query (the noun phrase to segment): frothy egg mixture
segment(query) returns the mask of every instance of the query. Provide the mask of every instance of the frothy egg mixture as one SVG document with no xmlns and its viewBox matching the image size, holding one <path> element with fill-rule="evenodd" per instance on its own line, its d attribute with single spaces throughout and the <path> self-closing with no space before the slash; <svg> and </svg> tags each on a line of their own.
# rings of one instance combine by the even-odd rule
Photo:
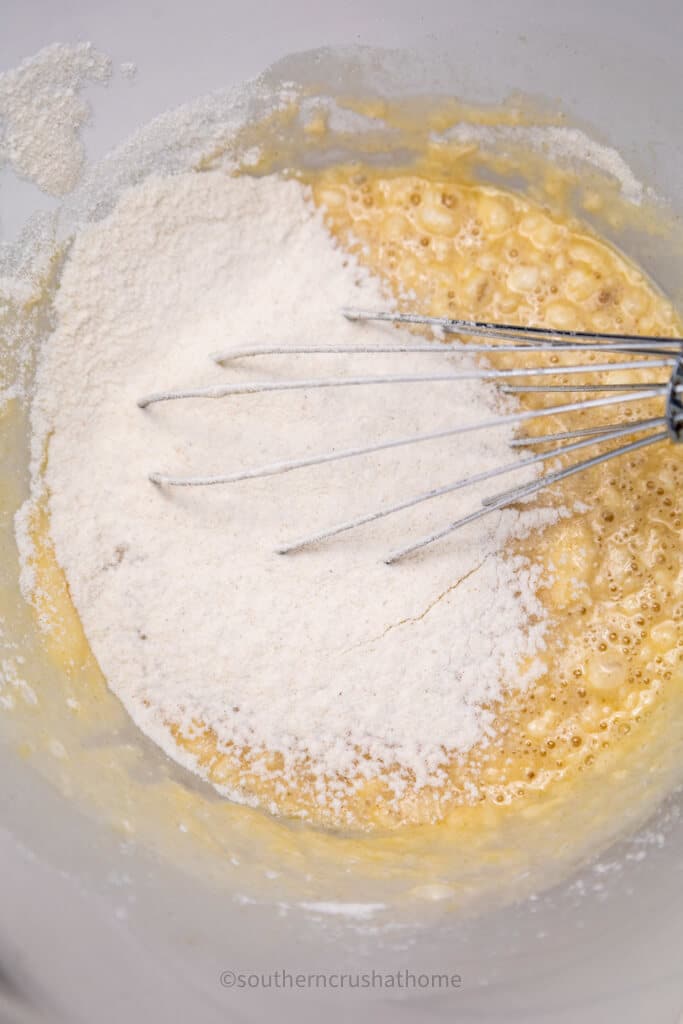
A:
<svg viewBox="0 0 683 1024">
<path fill-rule="evenodd" d="M 293 556 L 273 554 L 280 542 L 510 460 L 509 427 L 364 456 L 239 484 L 186 488 L 150 484 L 150 471 L 186 476 L 217 474 L 422 433 L 502 415 L 515 407 L 482 381 L 434 382 L 185 400 L 139 410 L 135 400 L 150 391 L 274 379 L 429 373 L 431 355 L 286 356 L 287 347 L 320 342 L 377 346 L 414 340 L 413 334 L 381 325 L 352 325 L 339 314 L 344 305 L 380 309 L 394 303 L 426 313 L 586 330 L 672 335 L 678 326 L 671 306 L 633 265 L 605 243 L 520 196 L 497 188 L 353 168 L 328 168 L 305 183 L 211 173 L 152 180 L 123 196 L 111 216 L 80 234 L 66 263 L 56 301 L 58 326 L 44 348 L 33 407 L 33 496 L 17 519 L 25 551 L 23 587 L 48 629 L 60 602 L 53 583 L 58 566 L 104 676 L 140 727 L 175 758 L 234 799 L 320 824 L 357 829 L 470 821 L 477 807 L 515 804 L 522 812 L 532 795 L 592 771 L 655 711 L 664 693 L 681 683 L 680 454 L 668 444 L 598 466 L 529 505 L 501 511 L 395 568 L 381 562 L 387 551 L 448 522 L 500 487 L 447 495 Z M 215 366 L 209 357 L 214 350 L 273 342 L 286 351 L 266 361 Z M 611 420 L 612 410 L 544 418 L 534 429 L 548 433 Z M 631 404 L 620 417 L 652 416 L 652 406 Z M 462 359 L 439 353 L 439 370 L 463 368 Z M 524 365 L 511 353 L 501 365 Z"/>
</svg>

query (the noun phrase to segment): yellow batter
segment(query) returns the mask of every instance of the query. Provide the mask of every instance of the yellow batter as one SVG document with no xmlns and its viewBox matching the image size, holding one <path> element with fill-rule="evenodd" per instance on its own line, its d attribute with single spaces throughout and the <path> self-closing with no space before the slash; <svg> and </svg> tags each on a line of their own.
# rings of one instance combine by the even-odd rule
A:
<svg viewBox="0 0 683 1024">
<path fill-rule="evenodd" d="M 556 791 L 567 801 L 585 777 L 632 758 L 658 711 L 683 692 L 682 580 L 680 558 L 683 457 L 673 445 L 663 445 L 598 467 L 539 499 L 573 509 L 578 501 L 585 506 L 522 543 L 523 554 L 542 565 L 551 583 L 540 595 L 552 618 L 544 678 L 525 694 L 509 693 L 497 709 L 496 739 L 450 765 L 451 785 L 427 794 L 409 789 L 398 808 L 380 780 L 360 786 L 343 811 L 359 829 L 442 822 L 446 828 L 469 833 L 492 826 L 491 811 L 527 814 Z M 527 199 L 490 186 L 397 173 L 388 177 L 356 165 L 323 171 L 310 179 L 315 202 L 323 207 L 332 233 L 388 282 L 398 297 L 412 294 L 408 308 L 430 314 L 545 325 L 558 328 L 672 335 L 679 330 L 673 309 L 632 264 L 570 219 L 554 216 Z M 43 513 L 35 521 L 37 592 L 44 603 L 37 610 L 54 624 L 51 642 L 55 656 L 65 664 L 83 663 L 88 649 L 50 545 L 48 524 Z M 213 782 L 230 785 L 239 779 L 266 806 L 274 796 L 276 783 L 250 772 L 248 754 L 239 759 L 219 751 L 210 729 L 190 738 L 175 729 L 176 741 L 196 754 Z M 303 772 L 277 800 L 284 813 L 309 816 L 322 825 L 335 822 L 313 798 L 312 781 Z M 614 419 L 614 413 L 591 412 L 584 421 L 578 416 L 546 418 L 534 428 L 543 433 Z M 631 405 L 629 416 L 656 415 L 653 405 Z M 504 365 L 519 365 L 511 354 Z M 621 379 L 640 379 L 635 371 Z"/>
</svg>

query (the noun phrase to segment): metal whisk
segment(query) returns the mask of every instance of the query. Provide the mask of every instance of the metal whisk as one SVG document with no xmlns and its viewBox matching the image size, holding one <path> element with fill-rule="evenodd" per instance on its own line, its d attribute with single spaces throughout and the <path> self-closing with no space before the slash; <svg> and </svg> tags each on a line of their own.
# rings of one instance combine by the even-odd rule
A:
<svg viewBox="0 0 683 1024">
<path fill-rule="evenodd" d="M 503 369 L 467 369 L 454 373 L 276 380 L 248 383 L 235 383 L 149 394 L 137 402 L 143 409 L 157 402 L 195 398 L 219 398 L 260 392 L 476 379 L 497 381 L 503 393 L 604 393 L 599 396 L 499 416 L 480 423 L 450 427 L 439 431 L 393 439 L 349 449 L 327 452 L 216 476 L 175 476 L 154 472 L 148 476 L 154 484 L 173 487 L 218 485 L 279 474 L 302 468 L 504 425 L 524 424 L 547 416 L 615 406 L 648 399 L 661 399 L 663 414 L 651 418 L 583 428 L 536 436 L 523 435 L 511 440 L 510 447 L 554 446 L 481 473 L 471 475 L 286 543 L 276 550 L 281 554 L 288 554 L 437 497 L 528 466 L 546 463 L 565 455 L 605 443 L 643 435 L 596 455 L 541 474 L 531 482 L 487 497 L 472 512 L 388 555 L 384 561 L 394 563 L 489 513 L 529 498 L 543 489 L 608 460 L 663 442 L 683 443 L 683 339 L 568 331 L 389 312 L 375 312 L 347 309 L 341 312 L 352 321 L 376 320 L 438 328 L 445 333 L 492 339 L 487 343 L 416 343 L 396 345 L 302 346 L 286 347 L 264 346 L 227 350 L 212 356 L 220 365 L 236 359 L 273 355 L 416 353 L 443 354 L 597 352 L 629 355 L 629 360 L 600 363 L 577 363 Z M 646 383 L 552 383 L 552 377 L 616 372 L 632 370 L 667 371 L 668 377 Z M 544 379 L 542 384 L 523 383 L 529 377 Z"/>
</svg>

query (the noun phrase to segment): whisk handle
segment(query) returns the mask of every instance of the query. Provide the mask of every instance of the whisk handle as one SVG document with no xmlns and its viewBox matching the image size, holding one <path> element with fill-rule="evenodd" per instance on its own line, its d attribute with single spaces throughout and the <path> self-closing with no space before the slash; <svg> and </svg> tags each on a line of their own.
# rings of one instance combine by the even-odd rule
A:
<svg viewBox="0 0 683 1024">
<path fill-rule="evenodd" d="M 666 394 L 666 407 L 665 414 L 668 432 L 674 442 L 683 443 L 683 353 L 680 354 L 673 369 Z"/>
</svg>

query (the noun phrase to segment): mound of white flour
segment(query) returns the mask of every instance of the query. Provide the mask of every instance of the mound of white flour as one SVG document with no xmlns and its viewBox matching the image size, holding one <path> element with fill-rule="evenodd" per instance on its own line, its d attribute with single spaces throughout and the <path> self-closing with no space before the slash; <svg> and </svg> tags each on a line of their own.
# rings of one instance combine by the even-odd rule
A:
<svg viewBox="0 0 683 1024">
<path fill-rule="evenodd" d="M 390 771 L 397 788 L 413 773 L 416 786 L 436 784 L 444 760 L 485 738 L 493 715 L 481 706 L 499 697 L 503 683 L 520 685 L 519 665 L 542 645 L 544 628 L 532 570 L 502 554 L 507 539 L 530 522 L 534 513 L 498 512 L 397 566 L 385 566 L 382 556 L 473 508 L 482 492 L 455 492 L 288 557 L 272 553 L 279 543 L 511 459 L 502 431 L 475 433 L 232 485 L 168 489 L 148 482 L 149 471 L 208 475 L 488 418 L 498 410 L 493 392 L 482 382 L 413 384 L 195 399 L 137 408 L 138 397 L 162 389 L 274 378 L 444 371 L 462 366 L 453 355 L 276 356 L 218 367 L 208 355 L 231 345 L 400 342 L 407 336 L 387 326 L 351 324 L 338 312 L 343 305 L 386 309 L 388 298 L 348 254 L 336 248 L 300 185 L 272 178 L 231 178 L 214 173 L 152 180 L 124 194 L 112 215 L 78 235 L 64 270 L 56 302 L 59 323 L 43 350 L 33 408 L 34 501 L 47 489 L 53 543 L 90 643 L 106 679 L 140 727 L 172 756 L 194 768 L 191 757 L 176 746 L 168 725 L 203 723 L 214 729 L 218 745 L 281 752 L 287 771 L 309 758 L 324 800 L 357 771 L 360 751 L 365 776 Z M 17 518 L 25 559 L 24 588 L 29 597 L 33 587 L 26 527 L 28 508 Z"/>
</svg>

